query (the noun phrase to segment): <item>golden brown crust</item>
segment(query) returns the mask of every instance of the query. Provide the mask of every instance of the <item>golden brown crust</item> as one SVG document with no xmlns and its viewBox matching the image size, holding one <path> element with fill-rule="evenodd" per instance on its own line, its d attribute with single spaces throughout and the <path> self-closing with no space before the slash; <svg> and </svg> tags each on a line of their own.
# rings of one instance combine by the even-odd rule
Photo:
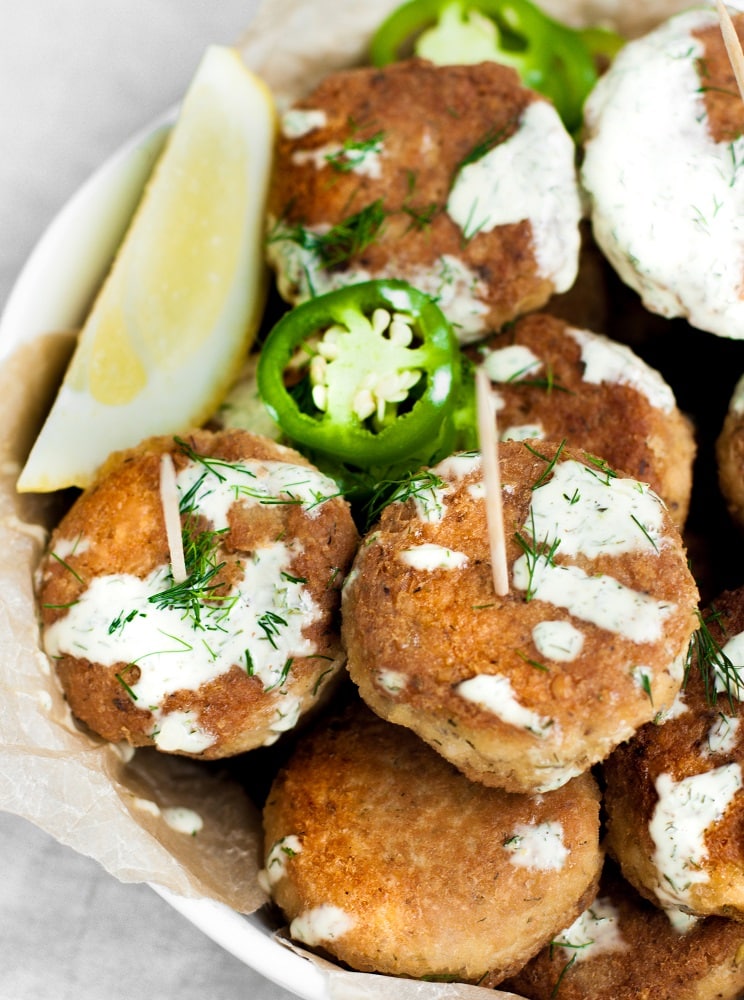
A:
<svg viewBox="0 0 744 1000">
<path fill-rule="evenodd" d="M 735 406 L 730 405 L 715 445 L 719 485 L 731 517 L 740 528 L 744 528 L 744 413 L 738 411 Z"/>
<path fill-rule="evenodd" d="M 597 899 L 590 909 L 616 921 L 617 949 L 565 948 L 551 945 L 541 952 L 503 986 L 531 1000 L 698 1000 L 736 1000 L 744 988 L 744 926 L 715 916 L 699 921 L 684 932 L 675 929 L 666 914 L 641 897 L 621 878 L 609 861 L 604 870 Z M 556 940 L 571 942 L 585 939 L 564 932 Z M 600 925 L 588 924 L 594 932 L 601 929 Z"/>
<path fill-rule="evenodd" d="M 194 690 L 185 688 L 168 694 L 158 710 L 164 714 L 190 712 L 198 716 L 200 727 L 215 738 L 199 757 L 210 758 L 228 756 L 277 738 L 276 721 L 285 696 L 298 699 L 303 713 L 313 705 L 343 662 L 338 637 L 339 586 L 356 549 L 357 533 L 344 500 L 335 498 L 318 505 L 310 518 L 299 504 L 233 504 L 228 513 L 229 530 L 220 536 L 219 560 L 223 566 L 212 582 L 225 594 L 243 573 L 240 562 L 279 538 L 299 541 L 288 571 L 305 585 L 320 613 L 303 627 L 303 637 L 317 649 L 314 655 L 293 657 L 287 681 L 271 692 L 240 663 Z M 138 447 L 113 455 L 56 528 L 40 570 L 39 599 L 44 630 L 51 628 L 97 577 L 124 573 L 142 579 L 170 560 L 160 494 L 160 455 L 171 453 L 176 471 L 189 465 L 189 457 L 171 436 L 148 439 Z M 140 666 L 124 661 L 105 666 L 66 652 L 54 662 L 73 713 L 105 739 L 152 746 L 154 727 L 153 713 L 135 703 L 128 690 L 140 679 Z M 196 430 L 185 436 L 188 447 L 199 455 L 234 463 L 251 459 L 285 462 L 310 468 L 308 461 L 292 450 L 243 431 L 212 432 Z M 126 609 L 111 606 L 111 622 Z M 211 527 L 201 518 L 199 530 Z"/>
<path fill-rule="evenodd" d="M 657 641 L 635 642 L 622 634 L 622 622 L 615 632 L 572 617 L 567 609 L 537 598 L 528 601 L 510 577 L 510 592 L 503 598 L 494 595 L 479 465 L 461 479 L 446 476 L 449 460 L 437 468 L 452 487 L 442 500 L 446 514 L 440 521 L 428 522 L 419 516 L 414 500 L 391 504 L 361 547 L 343 596 L 343 631 L 350 673 L 365 700 L 379 715 L 413 729 L 473 779 L 515 791 L 553 787 L 606 756 L 610 750 L 672 701 L 682 680 L 681 662 L 694 627 L 697 592 L 679 535 L 662 507 L 664 541 L 656 551 L 562 559 L 559 544 L 554 562 L 572 564 L 591 576 L 608 575 L 633 590 L 673 605 Z M 508 567 L 524 554 L 517 535 L 525 536 L 533 490 L 560 446 L 539 441 L 542 458 L 523 443 L 503 442 L 501 448 L 504 518 Z M 531 714 L 526 721 L 508 721 L 457 691 L 462 681 L 491 675 L 509 680 L 517 704 Z M 534 643 L 533 628 L 544 620 L 570 622 L 583 634 L 583 648 L 570 663 L 547 660 Z M 467 558 L 464 568 L 416 570 L 401 559 L 401 553 L 422 544 L 435 544 Z M 560 459 L 585 464 L 583 453 L 564 448 Z M 633 672 L 638 664 L 648 668 L 649 692 Z"/>
<path fill-rule="evenodd" d="M 698 61 L 698 75 L 700 79 L 706 110 L 709 130 L 715 142 L 725 143 L 739 138 L 744 130 L 744 108 L 730 59 L 727 52 L 720 27 L 716 24 L 692 32 L 693 36 L 701 41 L 704 47 L 704 53 Z M 732 20 L 740 41 L 744 43 L 744 14 L 733 14 Z"/>
<path fill-rule="evenodd" d="M 704 831 L 705 856 L 691 863 L 689 870 L 704 877 L 690 886 L 671 886 L 654 861 L 656 846 L 649 827 L 659 800 L 657 781 L 664 774 L 676 782 L 719 769 L 744 765 L 744 731 L 739 724 L 744 717 L 742 702 L 724 692 L 713 698 L 710 680 L 704 680 L 696 657 L 692 664 L 683 697 L 685 710 L 663 724 L 643 727 L 630 742 L 618 748 L 605 763 L 606 792 L 605 798 L 608 815 L 607 849 L 620 861 L 625 877 L 642 893 L 658 904 L 677 905 L 691 913 L 725 916 L 744 921 L 744 794 L 740 788 L 726 808 L 722 818 Z M 719 647 L 744 629 L 744 590 L 722 593 L 706 616 L 709 631 Z"/>
<path fill-rule="evenodd" d="M 691 424 L 675 405 L 664 409 L 634 385 L 608 381 L 596 383 L 586 381 L 581 346 L 571 334 L 573 325 L 540 312 L 524 318 L 502 333 L 469 351 L 474 360 L 481 361 L 488 352 L 513 344 L 528 347 L 543 363 L 542 368 L 524 378 L 497 384 L 496 389 L 503 406 L 498 412 L 499 429 L 503 435 L 512 426 L 539 423 L 545 437 L 552 440 L 567 439 L 568 443 L 606 460 L 612 467 L 648 484 L 664 499 L 677 526 L 683 528 L 689 507 L 695 446 Z M 587 331 L 579 331 L 580 335 L 619 350 L 630 350 Z M 627 359 L 626 368 L 631 375 L 631 363 L 636 360 L 639 370 L 644 363 L 637 357 Z"/>
<path fill-rule="evenodd" d="M 352 705 L 342 717 L 333 718 L 302 739 L 292 758 L 276 778 L 264 809 L 265 851 L 274 897 L 294 926 L 293 934 L 316 907 L 334 906 L 345 915 L 347 929 L 333 940 L 324 937 L 316 942 L 355 969 L 416 977 L 435 975 L 475 981 L 489 970 L 514 971 L 594 896 L 601 860 L 598 839 L 598 789 L 589 774 L 558 791 L 539 797 L 515 796 L 470 782 L 411 733 L 380 720 L 361 705 Z M 536 825 L 554 823 L 569 853 L 560 867 L 517 867 L 508 846 L 521 824 Z M 285 838 L 287 853 L 276 844 Z"/>
<path fill-rule="evenodd" d="M 414 58 L 380 69 L 361 67 L 331 74 L 295 108 L 325 111 L 327 122 L 298 138 L 279 137 L 268 214 L 284 227 L 334 226 L 381 199 L 386 221 L 371 244 L 336 268 L 339 273 L 360 271 L 372 277 L 392 277 L 413 280 L 414 271 L 440 271 L 443 255 L 463 263 L 485 287 L 483 329 L 495 329 L 513 317 L 542 306 L 554 290 L 552 282 L 538 273 L 530 222 L 526 220 L 477 233 L 468 239 L 444 209 L 457 169 L 479 144 L 491 137 L 507 137 L 515 131 L 521 114 L 539 95 L 521 86 L 513 69 L 490 62 L 469 66 L 438 66 Z M 306 158 L 311 152 L 350 142 L 363 143 L 384 135 L 385 156 L 380 158 L 380 176 L 370 176 L 357 171 L 340 171 Z M 284 284 L 281 293 L 296 302 L 299 288 Z M 270 233 L 269 256 L 274 260 Z"/>
</svg>

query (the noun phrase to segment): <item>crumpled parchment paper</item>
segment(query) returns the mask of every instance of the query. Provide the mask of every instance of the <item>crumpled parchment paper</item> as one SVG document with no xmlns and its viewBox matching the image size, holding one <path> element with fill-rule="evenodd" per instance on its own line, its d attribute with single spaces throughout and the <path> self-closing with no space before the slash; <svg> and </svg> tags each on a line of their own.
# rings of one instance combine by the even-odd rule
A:
<svg viewBox="0 0 744 1000">
<path fill-rule="evenodd" d="M 255 878 L 261 862 L 260 814 L 240 788 L 213 767 L 143 749 L 135 753 L 104 743 L 80 729 L 72 719 L 48 661 L 40 649 L 32 579 L 50 529 L 66 498 L 17 495 L 15 482 L 60 380 L 71 351 L 71 336 L 49 332 L 18 351 L 0 370 L 0 425 L 4 429 L 0 453 L 0 808 L 25 817 L 68 846 L 93 858 L 120 881 L 148 881 L 186 897 L 211 898 L 245 914 L 255 911 L 266 899 Z M 281 108 L 308 91 L 328 72 L 364 61 L 369 34 L 399 0 L 313 0 L 266 0 L 238 44 L 248 65 L 268 81 Z M 403 981 L 342 971 L 327 963 L 317 962 L 326 971 L 328 996 L 347 1000 L 390 996 L 426 1000 L 465 1000 L 486 994 L 478 987 Z M 597 20 L 642 27 L 686 5 L 678 0 L 641 3 L 618 0 L 544 0 L 545 9 L 574 23 Z M 194 837 L 170 828 L 162 811 L 174 806 L 195 810 L 204 826 Z M 513 996 L 488 990 L 492 998 Z"/>
</svg>

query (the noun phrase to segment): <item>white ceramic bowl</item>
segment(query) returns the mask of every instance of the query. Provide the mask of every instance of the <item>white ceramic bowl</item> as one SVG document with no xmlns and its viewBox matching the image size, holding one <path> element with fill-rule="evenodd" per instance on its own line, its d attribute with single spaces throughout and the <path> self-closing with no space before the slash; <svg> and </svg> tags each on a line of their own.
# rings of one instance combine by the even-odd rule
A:
<svg viewBox="0 0 744 1000">
<path fill-rule="evenodd" d="M 18 347 L 50 331 L 75 329 L 79 327 L 122 237 L 175 116 L 174 109 L 135 136 L 101 166 L 72 197 L 47 227 L 18 277 L 0 317 L 0 363 Z M 155 885 L 155 891 L 201 931 L 251 968 L 304 1000 L 325 1000 L 328 996 L 323 975 L 316 967 L 275 940 L 272 926 L 261 911 L 246 917 L 211 899 L 185 899 Z"/>
</svg>

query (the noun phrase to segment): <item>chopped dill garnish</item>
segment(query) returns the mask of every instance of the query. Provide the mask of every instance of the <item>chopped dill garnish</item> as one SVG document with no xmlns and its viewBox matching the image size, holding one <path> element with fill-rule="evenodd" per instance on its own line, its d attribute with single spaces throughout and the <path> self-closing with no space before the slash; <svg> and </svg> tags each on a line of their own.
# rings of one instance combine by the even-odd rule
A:
<svg viewBox="0 0 744 1000">
<path fill-rule="evenodd" d="M 455 170 L 455 177 L 461 172 L 463 168 L 478 161 L 509 137 L 510 129 L 512 125 L 516 125 L 518 118 L 513 118 L 506 125 L 498 129 L 494 128 L 488 130 L 485 134 L 458 164 Z"/>
<path fill-rule="evenodd" d="M 577 957 L 576 953 L 574 953 L 561 971 L 550 995 L 552 1000 L 557 996 L 562 981 L 566 974 L 576 961 Z"/>
<path fill-rule="evenodd" d="M 538 564 L 541 560 L 547 565 L 555 565 L 555 554 L 560 544 L 560 539 L 554 539 L 550 544 L 547 539 L 537 542 L 534 520 L 534 512 L 530 509 L 531 533 L 533 538 L 529 539 L 519 532 L 515 532 L 514 537 L 523 552 L 526 560 L 528 575 L 528 581 L 525 593 L 525 601 L 528 602 L 534 598 L 534 579 Z"/>
<path fill-rule="evenodd" d="M 532 490 L 537 489 L 544 484 L 553 471 L 566 444 L 565 437 L 558 446 L 554 455 L 550 458 L 542 454 L 535 448 L 527 442 L 523 442 L 525 448 L 532 454 L 547 463 L 546 467 L 533 485 Z"/>
<path fill-rule="evenodd" d="M 527 378 L 523 377 L 525 373 L 529 371 L 532 366 L 530 365 L 520 371 L 513 374 L 507 381 L 508 384 L 515 383 L 522 386 L 544 389 L 548 396 L 555 390 L 569 394 L 574 394 L 573 391 L 564 386 L 560 383 L 555 375 L 552 365 L 546 365 L 545 376 L 541 378 Z"/>
<path fill-rule="evenodd" d="M 324 268 L 330 269 L 345 263 L 362 252 L 375 241 L 387 216 L 381 199 L 377 199 L 358 212 L 347 217 L 324 233 L 318 233 L 299 224 L 288 228 L 278 228 L 269 238 L 269 242 L 289 241 L 314 254 Z"/>
<path fill-rule="evenodd" d="M 137 615 L 142 614 L 139 610 L 135 609 L 125 615 L 123 609 L 120 613 L 109 625 L 108 630 L 108 634 L 111 635 L 120 630 L 127 624 L 131 622 Z"/>
<path fill-rule="evenodd" d="M 409 217 L 411 221 L 409 228 L 422 231 L 430 226 L 434 218 L 441 210 L 442 206 L 433 201 L 423 205 L 417 205 L 411 204 L 417 181 L 416 171 L 408 170 L 407 175 L 408 193 L 400 210 Z"/>
<path fill-rule="evenodd" d="M 137 701 L 138 697 L 129 684 L 124 680 L 124 675 L 133 669 L 134 665 L 130 663 L 120 672 L 115 673 L 115 678 L 119 684 L 123 687 L 126 692 L 133 701 Z"/>
<path fill-rule="evenodd" d="M 516 650 L 517 655 L 529 665 L 534 668 L 544 672 L 550 672 L 549 668 L 544 664 L 529 657 L 520 650 Z"/>
<path fill-rule="evenodd" d="M 658 553 L 658 547 L 654 539 L 644 524 L 633 514 L 630 514 L 631 519 L 637 526 L 645 536 L 652 546 Z"/>
<path fill-rule="evenodd" d="M 60 556 L 55 552 L 51 550 L 50 555 L 83 586 L 85 586 L 85 582 L 79 574 Z"/>
<path fill-rule="evenodd" d="M 585 457 L 592 467 L 588 470 L 599 477 L 598 472 L 604 476 L 605 485 L 609 485 L 610 481 L 618 476 L 617 472 L 611 468 L 605 460 L 589 453 L 585 453 Z"/>
<path fill-rule="evenodd" d="M 246 672 L 249 676 L 253 676 L 255 672 L 255 666 L 252 655 L 249 649 L 246 647 L 244 650 L 244 654 L 246 662 Z"/>
<path fill-rule="evenodd" d="M 203 455 L 197 452 L 182 438 L 175 436 L 174 440 L 183 454 L 191 461 L 204 466 L 206 471 L 216 476 L 220 482 L 224 482 L 227 478 L 220 470 L 226 468 L 235 470 L 255 479 L 256 475 L 246 467 L 228 460 Z"/>
<path fill-rule="evenodd" d="M 420 500 L 424 505 L 428 503 L 440 507 L 440 501 L 435 491 L 446 488 L 447 482 L 430 469 L 422 469 L 417 471 L 408 473 L 398 479 L 383 480 L 377 483 L 364 508 L 364 513 L 367 525 L 372 524 L 389 504 L 396 502 L 404 503 L 410 499 Z"/>
<path fill-rule="evenodd" d="M 280 626 L 287 626 L 287 621 L 273 611 L 267 611 L 257 619 L 257 624 L 264 634 L 261 638 L 268 640 L 273 648 L 276 649 L 277 645 L 274 638 L 279 634 Z"/>
<path fill-rule="evenodd" d="M 379 153 L 382 149 L 382 145 L 385 134 L 382 130 L 365 140 L 346 139 L 341 148 L 335 152 L 327 154 L 324 159 L 337 172 L 345 173 L 350 172 L 362 164 L 367 155 Z"/>
<path fill-rule="evenodd" d="M 285 571 L 281 571 L 280 576 L 288 582 L 303 585 L 307 584 L 307 578 L 294 576 Z"/>
</svg>

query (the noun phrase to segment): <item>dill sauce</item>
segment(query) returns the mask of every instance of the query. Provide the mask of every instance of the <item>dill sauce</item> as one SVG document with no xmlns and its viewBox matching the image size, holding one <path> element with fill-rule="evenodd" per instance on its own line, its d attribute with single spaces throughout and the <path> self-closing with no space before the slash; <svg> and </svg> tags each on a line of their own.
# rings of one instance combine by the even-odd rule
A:
<svg viewBox="0 0 744 1000">
<path fill-rule="evenodd" d="M 290 565 L 300 550 L 299 543 L 278 540 L 261 548 L 242 564 L 243 575 L 224 605 L 205 603 L 199 623 L 181 609 L 151 599 L 173 585 L 169 564 L 159 566 L 144 579 L 128 574 L 96 575 L 67 613 L 44 630 L 44 647 L 51 658 L 66 654 L 110 667 L 119 663 L 136 664 L 140 675 L 130 682 L 123 671 L 128 691 L 138 707 L 154 714 L 153 739 L 161 750 L 200 753 L 214 742 L 215 736 L 201 729 L 195 713 L 160 711 L 168 696 L 180 690 L 194 690 L 230 671 L 236 664 L 252 671 L 266 690 L 275 687 L 280 695 L 287 660 L 316 653 L 316 646 L 305 638 L 302 630 L 321 613 L 304 582 L 293 577 Z M 176 476 L 180 496 L 193 495 L 194 512 L 206 518 L 217 532 L 228 529 L 228 515 L 234 504 L 255 505 L 268 498 L 291 493 L 311 519 L 319 497 L 336 493 L 335 484 L 311 468 L 273 461 L 246 461 L 234 466 L 221 465 L 219 475 L 205 473 L 203 464 L 191 461 Z M 291 695 L 283 695 L 273 729 L 278 734 L 296 724 L 300 709 L 299 701 Z M 258 623 L 265 614 L 280 614 L 283 623 L 269 641 Z"/>
</svg>

